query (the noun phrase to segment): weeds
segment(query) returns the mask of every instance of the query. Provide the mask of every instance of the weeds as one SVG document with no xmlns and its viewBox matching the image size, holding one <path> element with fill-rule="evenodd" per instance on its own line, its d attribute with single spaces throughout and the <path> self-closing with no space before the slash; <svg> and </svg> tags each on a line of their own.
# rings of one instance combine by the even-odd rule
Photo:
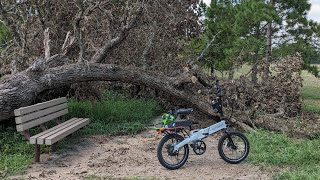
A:
<svg viewBox="0 0 320 180">
<path fill-rule="evenodd" d="M 250 141 L 251 148 L 251 152 L 249 158 L 250 161 L 256 164 L 268 166 L 278 167 L 282 169 L 279 174 L 274 177 L 277 179 L 320 179 L 319 175 L 320 173 L 320 164 L 319 166 L 320 158 L 320 139 L 311 140 L 303 139 L 298 140 L 287 137 L 285 134 L 278 134 L 260 130 L 256 132 L 247 134 Z"/>
<path fill-rule="evenodd" d="M 100 134 L 107 134 L 111 135 L 124 134 L 135 134 L 141 131 L 146 125 L 156 114 L 160 112 L 160 106 L 154 101 L 149 100 L 133 99 L 129 99 L 121 95 L 116 95 L 110 92 L 105 94 L 101 101 L 85 101 L 79 102 L 74 100 L 70 100 L 68 105 L 69 107 L 69 111 L 68 118 L 73 117 L 86 117 L 90 119 L 90 124 L 80 132 L 85 135 Z"/>
<path fill-rule="evenodd" d="M 12 174 L 16 174 L 23 171 L 31 164 L 33 155 L 33 150 L 31 145 L 30 145 L 26 142 L 21 134 L 17 133 L 15 129 L 10 127 L 1 126 L 0 129 L 0 178 Z"/>
</svg>

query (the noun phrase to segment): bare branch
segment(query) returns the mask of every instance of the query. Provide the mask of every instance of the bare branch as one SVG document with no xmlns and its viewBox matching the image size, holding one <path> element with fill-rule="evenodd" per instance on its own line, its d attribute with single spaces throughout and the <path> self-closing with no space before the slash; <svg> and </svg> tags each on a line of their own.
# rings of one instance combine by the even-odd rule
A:
<svg viewBox="0 0 320 180">
<path fill-rule="evenodd" d="M 38 11 L 38 15 L 42 26 L 42 28 L 44 31 L 46 27 L 45 23 L 45 19 L 42 14 L 39 3 L 38 1 L 35 1 L 37 10 Z"/>
<path fill-rule="evenodd" d="M 44 35 L 44 45 L 45 55 L 45 59 L 51 58 L 50 57 L 50 43 L 49 45 L 50 41 L 49 28 L 47 28 L 46 30 L 45 28 Z"/>
<path fill-rule="evenodd" d="M 146 70 L 148 65 L 147 58 L 148 57 L 146 57 L 150 50 L 152 45 L 155 38 L 155 34 L 156 22 L 154 22 L 152 26 L 151 28 L 150 26 L 150 29 L 151 31 L 149 36 L 147 36 L 147 40 L 146 45 L 142 53 L 141 59 L 142 63 L 143 69 Z"/>
<path fill-rule="evenodd" d="M 218 35 L 222 32 L 221 31 L 216 34 L 214 36 L 210 41 L 211 42 L 208 42 L 207 46 L 203 50 L 199 56 L 194 60 L 188 63 L 191 67 L 192 66 L 197 62 L 201 60 L 202 60 L 206 53 L 212 45 L 212 44 L 214 41 L 217 35 Z"/>
<path fill-rule="evenodd" d="M 69 30 L 66 36 L 65 40 L 61 49 L 62 53 L 62 54 L 66 55 L 70 50 L 72 46 L 73 46 L 75 41 L 75 37 L 71 35 L 70 36 L 71 32 Z"/>
<path fill-rule="evenodd" d="M 77 39 L 78 44 L 80 49 L 78 60 L 78 62 L 82 62 L 83 58 L 84 48 L 83 40 L 82 36 L 83 36 L 80 25 L 80 23 L 83 17 L 84 13 L 84 5 L 82 0 L 77 0 L 75 3 L 79 10 L 77 14 L 76 15 L 74 23 L 74 32 L 75 36 Z"/>
<path fill-rule="evenodd" d="M 120 35 L 112 39 L 107 43 L 93 55 L 91 62 L 100 63 L 103 61 L 109 51 L 115 47 L 123 41 L 128 36 L 128 32 L 132 29 L 140 16 L 141 16 L 142 12 L 143 4 L 141 4 L 138 9 L 135 15 L 128 21 L 127 21 L 128 23 L 121 28 L 121 30 Z"/>
<path fill-rule="evenodd" d="M 81 21 L 82 21 L 84 17 L 89 15 L 97 8 L 101 5 L 101 1 L 98 2 L 86 8 L 83 6 L 85 6 L 83 1 L 81 0 L 74 0 L 77 7 L 78 7 L 79 11 L 76 15 L 74 23 L 74 33 L 78 43 L 80 50 L 78 60 L 78 62 L 83 62 L 84 59 L 83 58 L 84 51 L 85 51 L 84 34 L 81 29 Z"/>
</svg>

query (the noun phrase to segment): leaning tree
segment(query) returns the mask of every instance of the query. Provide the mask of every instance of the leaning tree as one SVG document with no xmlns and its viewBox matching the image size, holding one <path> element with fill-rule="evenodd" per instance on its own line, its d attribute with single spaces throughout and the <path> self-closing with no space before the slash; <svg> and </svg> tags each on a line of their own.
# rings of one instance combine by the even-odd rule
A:
<svg viewBox="0 0 320 180">
<path fill-rule="evenodd" d="M 208 90 L 211 86 L 210 79 L 197 65 L 204 55 L 204 50 L 196 59 L 189 59 L 183 51 L 184 44 L 191 38 L 198 35 L 201 30 L 197 9 L 197 1 L 156 0 L 118 1 L 96 0 L 51 1 L 47 0 L 36 1 L 30 0 L 23 0 L 17 1 L 5 0 L 0 2 L 0 11 L 1 19 L 10 30 L 11 37 L 1 52 L 0 72 L 1 76 L 0 89 L 0 121 L 12 117 L 14 109 L 32 104 L 38 95 L 47 90 L 64 87 L 77 83 L 95 81 L 116 81 L 146 86 L 161 91 L 171 99 L 179 99 L 207 115 L 213 115 L 208 99 L 211 95 Z M 225 83 L 224 87 L 228 90 L 227 101 L 228 106 L 245 112 L 249 111 L 253 112 L 260 111 L 284 114 L 291 116 L 297 115 L 301 110 L 301 100 L 299 99 L 298 88 L 301 83 L 299 76 L 301 58 L 287 58 L 276 66 L 277 70 L 274 76 L 269 76 L 269 80 L 254 86 L 247 84 L 248 80 L 244 76 L 235 82 Z M 212 39 L 205 50 L 215 41 Z M 292 63 L 294 66 L 285 66 Z"/>
</svg>

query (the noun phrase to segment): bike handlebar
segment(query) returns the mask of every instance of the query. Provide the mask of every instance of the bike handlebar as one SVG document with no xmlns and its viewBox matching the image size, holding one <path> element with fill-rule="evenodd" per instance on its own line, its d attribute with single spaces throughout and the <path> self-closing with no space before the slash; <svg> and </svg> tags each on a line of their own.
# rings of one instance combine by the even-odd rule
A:
<svg viewBox="0 0 320 180">
<path fill-rule="evenodd" d="M 224 92 L 222 88 L 219 83 L 219 80 L 216 80 L 214 83 L 213 90 L 215 91 L 214 94 L 215 94 L 219 97 L 217 99 L 212 101 L 213 108 L 217 110 L 217 112 L 222 113 L 223 115 L 222 106 L 222 101 L 221 97 L 224 96 Z M 185 115 L 189 114 L 194 110 L 190 108 L 186 109 L 179 109 L 175 108 L 174 110 L 170 110 L 168 113 L 168 114 L 176 116 L 179 115 Z M 216 101 L 217 100 L 219 101 Z"/>
</svg>

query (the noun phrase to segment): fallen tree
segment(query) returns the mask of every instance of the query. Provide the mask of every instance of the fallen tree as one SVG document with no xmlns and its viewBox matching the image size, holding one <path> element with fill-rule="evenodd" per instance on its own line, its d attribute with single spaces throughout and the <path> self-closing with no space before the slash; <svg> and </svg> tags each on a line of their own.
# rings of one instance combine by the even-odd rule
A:
<svg viewBox="0 0 320 180">
<path fill-rule="evenodd" d="M 13 109 L 33 104 L 38 95 L 47 90 L 61 88 L 77 83 L 95 81 L 117 81 L 147 87 L 161 91 L 176 105 L 179 100 L 198 111 L 210 116 L 215 116 L 210 105 L 209 100 L 212 95 L 211 84 L 214 77 L 207 77 L 197 65 L 204 55 L 205 50 L 194 60 L 186 58 L 181 51 L 184 42 L 199 32 L 197 18 L 194 8 L 196 3 L 192 1 L 142 1 L 134 3 L 105 2 L 92 0 L 93 1 L 73 1 L 69 3 L 64 1 L 58 1 L 52 4 L 39 1 L 0 2 L 0 15 L 10 28 L 14 37 L 10 45 L 1 54 L 3 70 L 6 74 L 0 83 L 0 121 L 6 120 L 13 116 Z M 301 114 L 301 100 L 299 94 L 299 88 L 301 84 L 301 78 L 299 74 L 302 64 L 301 57 L 297 56 L 279 60 L 274 72 L 267 81 L 262 82 L 252 85 L 246 76 L 222 83 L 226 93 L 225 97 L 226 107 L 238 113 L 231 122 L 245 129 L 253 127 L 265 127 L 280 131 L 284 128 L 275 125 L 271 126 L 268 121 L 255 121 L 262 115 L 291 117 Z M 57 16 L 51 16 L 53 6 L 57 12 Z M 212 38 L 205 49 L 215 42 Z M 16 16 L 8 17 L 15 12 L 19 12 Z"/>
<path fill-rule="evenodd" d="M 193 90 L 189 89 L 185 89 L 184 84 L 188 83 L 192 83 L 192 74 L 186 72 L 176 77 L 169 77 L 158 72 L 153 72 L 135 68 L 131 68 L 108 64 L 91 63 L 85 64 L 73 64 L 50 68 L 46 67 L 45 61 L 43 59 L 39 59 L 38 61 L 26 70 L 16 74 L 7 79 L 0 84 L 0 116 L 2 120 L 11 117 L 14 109 L 32 104 L 37 95 L 45 90 L 57 88 L 76 83 L 91 81 L 118 81 L 146 86 L 163 91 L 174 97 L 184 100 L 192 106 L 207 114 L 210 114 L 210 106 L 205 96 L 195 94 Z"/>
</svg>

